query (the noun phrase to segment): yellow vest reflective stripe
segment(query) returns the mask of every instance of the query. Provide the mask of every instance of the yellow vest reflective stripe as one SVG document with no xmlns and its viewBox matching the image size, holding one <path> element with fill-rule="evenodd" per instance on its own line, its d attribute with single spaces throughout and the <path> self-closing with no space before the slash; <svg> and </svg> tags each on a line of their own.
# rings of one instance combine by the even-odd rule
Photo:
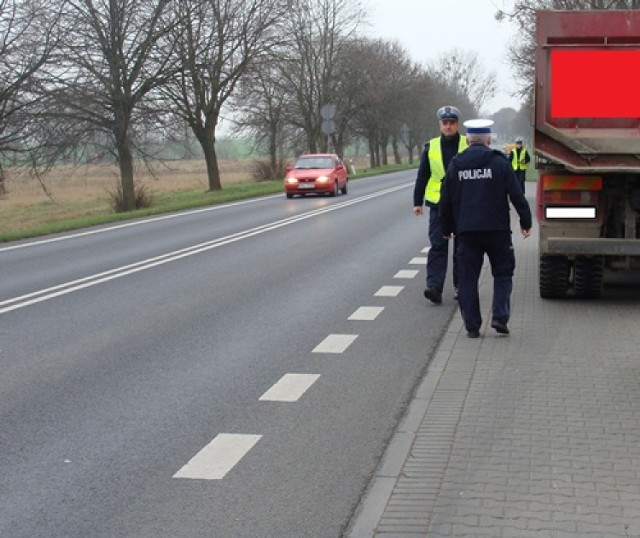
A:
<svg viewBox="0 0 640 538">
<path fill-rule="evenodd" d="M 512 151 L 512 166 L 514 170 L 526 170 L 527 168 L 527 164 L 521 163 L 519 161 L 516 154 L 516 150 L 515 147 Z M 526 149 L 523 147 L 520 152 L 520 159 L 524 159 L 524 158 L 526 154 Z"/>
<path fill-rule="evenodd" d="M 425 191 L 425 199 L 429 202 L 435 204 L 439 202 L 440 196 L 441 184 L 446 172 L 444 168 L 441 145 L 441 137 L 437 137 L 429 140 L 429 148 L 428 155 L 431 173 Z M 460 152 L 467 148 L 466 137 L 460 135 L 458 150 Z"/>
</svg>

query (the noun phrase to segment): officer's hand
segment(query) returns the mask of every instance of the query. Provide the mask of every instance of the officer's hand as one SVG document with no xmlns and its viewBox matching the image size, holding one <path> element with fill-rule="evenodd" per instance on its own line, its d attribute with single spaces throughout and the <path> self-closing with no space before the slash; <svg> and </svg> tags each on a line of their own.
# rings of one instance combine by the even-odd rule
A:
<svg viewBox="0 0 640 538">
<path fill-rule="evenodd" d="M 529 229 L 521 229 L 522 234 L 524 238 L 528 238 L 531 234 L 531 230 Z"/>
<path fill-rule="evenodd" d="M 421 206 L 414 206 L 413 211 L 414 215 L 419 216 L 423 215 L 423 210 Z"/>
<path fill-rule="evenodd" d="M 448 235 L 444 235 L 443 238 L 447 240 L 450 240 L 453 234 L 446 234 Z"/>
</svg>

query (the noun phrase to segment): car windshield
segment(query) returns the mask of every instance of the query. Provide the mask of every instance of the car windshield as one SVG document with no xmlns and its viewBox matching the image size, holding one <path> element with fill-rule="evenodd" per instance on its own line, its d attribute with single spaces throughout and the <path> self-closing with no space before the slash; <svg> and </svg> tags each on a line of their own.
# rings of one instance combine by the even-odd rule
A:
<svg viewBox="0 0 640 538">
<path fill-rule="evenodd" d="M 296 162 L 295 167 L 297 169 L 326 169 L 333 168 L 333 162 L 332 158 L 328 157 L 304 157 L 306 158 L 301 158 Z"/>
</svg>

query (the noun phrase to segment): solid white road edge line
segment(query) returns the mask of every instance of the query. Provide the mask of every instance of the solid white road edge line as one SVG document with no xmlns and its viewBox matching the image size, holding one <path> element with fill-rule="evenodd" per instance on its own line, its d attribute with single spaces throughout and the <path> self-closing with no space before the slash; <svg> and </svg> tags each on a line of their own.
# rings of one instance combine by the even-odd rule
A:
<svg viewBox="0 0 640 538">
<path fill-rule="evenodd" d="M 398 186 L 312 211 L 232 234 L 228 236 L 216 239 L 117 268 L 38 291 L 5 300 L 0 302 L 0 314 L 5 313 L 105 282 L 184 258 L 248 238 L 326 213 L 346 207 L 399 190 L 405 186 Z"/>
</svg>

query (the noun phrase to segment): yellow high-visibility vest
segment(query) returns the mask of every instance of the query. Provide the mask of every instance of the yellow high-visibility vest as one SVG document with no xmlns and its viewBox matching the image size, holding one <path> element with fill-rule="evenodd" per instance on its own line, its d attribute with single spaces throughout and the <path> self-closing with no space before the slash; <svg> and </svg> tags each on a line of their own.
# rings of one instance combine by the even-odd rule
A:
<svg viewBox="0 0 640 538">
<path fill-rule="evenodd" d="M 429 140 L 429 148 L 428 155 L 431 173 L 425 191 L 425 197 L 426 201 L 434 204 L 438 203 L 440 198 L 441 184 L 446 172 L 443 161 L 441 143 L 441 137 L 437 137 Z M 458 154 L 468 147 L 466 137 L 460 135 L 458 150 Z"/>
<path fill-rule="evenodd" d="M 513 149 L 511 154 L 512 158 L 512 166 L 514 170 L 527 170 L 527 164 L 519 162 L 519 161 L 524 159 L 526 154 L 526 149 L 523 147 L 520 152 L 520 159 L 518 159 L 515 148 Z"/>
</svg>

